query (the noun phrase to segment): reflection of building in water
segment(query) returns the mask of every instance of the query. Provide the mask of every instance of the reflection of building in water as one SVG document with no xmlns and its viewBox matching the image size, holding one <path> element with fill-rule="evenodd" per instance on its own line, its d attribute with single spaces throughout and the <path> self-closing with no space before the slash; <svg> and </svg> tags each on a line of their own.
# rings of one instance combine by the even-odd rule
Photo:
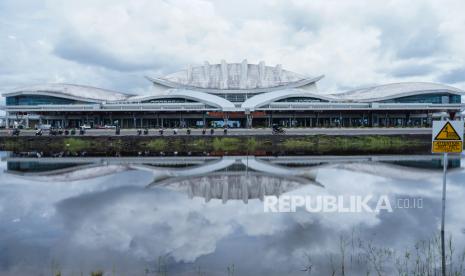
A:
<svg viewBox="0 0 465 276">
<path fill-rule="evenodd" d="M 267 195 L 280 195 L 307 185 L 323 186 L 317 180 L 317 171 L 323 168 L 328 168 L 365 173 L 394 179 L 415 180 L 422 179 L 427 180 L 440 176 L 442 172 L 441 157 L 436 155 L 404 156 L 297 156 L 263 157 L 232 156 L 220 157 L 137 157 L 108 158 L 76 157 L 52 158 L 36 158 L 6 157 L 7 167 L 6 173 L 36 181 L 73 181 L 93 178 L 129 170 L 145 171 L 152 174 L 152 181 L 146 187 L 161 187 L 178 191 L 185 192 L 190 198 L 201 197 L 208 201 L 212 199 L 219 199 L 225 202 L 229 200 L 242 200 L 246 202 L 251 199 L 262 199 Z M 451 174 L 456 170 L 461 170 L 459 156 L 451 156 L 449 164 Z"/>
<path fill-rule="evenodd" d="M 162 182 L 158 186 L 165 187 L 187 193 L 189 198 L 198 197 L 202 197 L 207 202 L 213 199 L 220 199 L 224 202 L 231 200 L 243 200 L 246 204 L 249 199 L 258 199 L 263 200 L 264 196 L 273 195 L 278 196 L 282 194 L 302 187 L 305 183 L 300 178 L 272 176 L 254 172 L 245 173 L 243 172 L 224 172 L 219 174 L 215 173 L 209 175 L 193 177 Z"/>
</svg>

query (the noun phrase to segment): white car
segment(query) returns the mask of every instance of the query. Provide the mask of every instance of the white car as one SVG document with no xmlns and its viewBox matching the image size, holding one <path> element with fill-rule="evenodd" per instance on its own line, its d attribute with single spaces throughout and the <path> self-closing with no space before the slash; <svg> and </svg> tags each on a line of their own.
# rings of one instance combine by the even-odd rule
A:
<svg viewBox="0 0 465 276">
<path fill-rule="evenodd" d="M 104 125 L 104 128 L 107 129 L 113 129 L 117 127 L 113 125 L 112 125 Z"/>
<path fill-rule="evenodd" d="M 46 130 L 50 130 L 52 126 L 49 124 L 40 124 L 36 126 L 36 129 Z"/>
<path fill-rule="evenodd" d="M 91 126 L 89 125 L 82 125 L 79 127 L 86 129 L 91 129 Z"/>
</svg>

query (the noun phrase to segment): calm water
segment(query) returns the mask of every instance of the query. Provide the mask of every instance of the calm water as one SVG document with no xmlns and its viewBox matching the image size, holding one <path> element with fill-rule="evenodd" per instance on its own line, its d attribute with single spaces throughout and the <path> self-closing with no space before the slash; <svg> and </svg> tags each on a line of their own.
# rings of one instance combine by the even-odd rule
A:
<svg viewBox="0 0 465 276">
<path fill-rule="evenodd" d="M 341 274 L 343 263 L 346 275 L 375 274 L 378 269 L 384 275 L 395 274 L 406 249 L 415 252 L 415 243 L 433 239 L 439 230 L 441 208 L 442 170 L 440 159 L 431 156 L 287 157 L 232 157 L 102 158 L 16 158 L 1 152 L 0 176 L 0 275 L 51 275 L 55 271 L 61 271 L 65 275 L 89 275 L 90 271 L 103 270 L 109 275 L 255 275 L 310 275 L 331 275 L 332 271 Z M 386 194 L 393 205 L 402 199 L 411 205 L 420 202 L 423 208 L 394 208 L 392 212 L 368 213 L 310 213 L 301 208 L 294 213 L 265 213 L 262 198 L 267 195 L 326 195 L 361 196 L 372 195 L 376 198 Z M 465 159 L 452 160 L 448 180 L 446 232 L 453 237 L 454 254 L 458 257 L 465 247 L 465 219 L 463 215 L 465 204 Z M 454 265 L 460 264 L 454 259 Z"/>
</svg>

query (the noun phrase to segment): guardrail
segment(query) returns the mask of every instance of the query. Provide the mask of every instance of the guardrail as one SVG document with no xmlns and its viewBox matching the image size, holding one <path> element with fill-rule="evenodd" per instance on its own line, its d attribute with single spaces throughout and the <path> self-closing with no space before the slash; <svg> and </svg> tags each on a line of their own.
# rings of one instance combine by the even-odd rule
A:
<svg viewBox="0 0 465 276">
<path fill-rule="evenodd" d="M 96 104 L 87 104 L 85 105 L 22 105 L 6 106 L 6 111 L 18 111 L 22 112 L 27 111 L 81 111 L 94 110 L 98 110 L 100 109 L 100 105 Z"/>
<path fill-rule="evenodd" d="M 220 108 L 207 106 L 208 105 L 197 103 L 164 103 L 156 104 L 152 103 L 136 104 L 104 104 L 60 105 L 17 105 L 9 106 L 1 105 L 0 109 L 10 112 L 50 111 L 177 111 L 181 110 L 190 111 L 207 111 L 220 110 Z M 465 108 L 465 104 L 440 104 L 418 103 L 341 103 L 321 102 L 315 103 L 301 102 L 277 103 L 275 102 L 255 109 L 258 110 L 427 110 L 450 109 L 460 110 Z M 243 111 L 240 107 L 233 111 Z"/>
<path fill-rule="evenodd" d="M 76 105 L 38 105 L 34 106 L 30 105 L 24 105 L 6 106 L 5 110 L 9 112 L 13 112 L 48 111 L 151 111 L 155 110 L 164 111 L 173 111 L 184 110 L 188 111 L 205 110 L 217 110 L 220 108 L 210 107 L 204 104 L 192 103 L 184 103 L 180 104 L 176 103 L 164 103 L 162 104 L 98 104 Z"/>
<path fill-rule="evenodd" d="M 460 109 L 464 106 L 461 104 L 440 104 L 418 103 L 271 103 L 267 105 L 256 109 L 259 110 L 392 110 L 415 109 L 419 110 L 426 109 L 434 110 L 441 109 Z"/>
</svg>

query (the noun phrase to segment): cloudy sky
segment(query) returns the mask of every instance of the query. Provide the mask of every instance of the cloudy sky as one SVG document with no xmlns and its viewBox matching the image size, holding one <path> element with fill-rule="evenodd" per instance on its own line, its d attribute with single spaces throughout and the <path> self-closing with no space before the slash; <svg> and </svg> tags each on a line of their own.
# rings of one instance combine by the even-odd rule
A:
<svg viewBox="0 0 465 276">
<path fill-rule="evenodd" d="M 36 1 L 28 0 L 0 0 L 0 92 L 23 85 L 53 82 L 77 83 L 141 94 L 151 86 L 145 79 L 144 75 L 158 76 L 185 68 L 188 64 L 217 63 L 223 58 L 229 62 L 240 62 L 245 58 L 254 63 L 263 60 L 269 65 L 282 64 L 285 69 L 311 76 L 322 74 L 327 75 L 319 84 L 323 93 L 335 92 L 375 84 L 402 81 L 427 81 L 444 83 L 465 89 L 465 16 L 465 5 L 462 0 L 438 1 L 413 0 L 409 1 L 293 1 L 261 0 L 257 1 L 153 0 L 126 1 L 116 0 L 89 0 L 73 1 L 51 0 Z"/>
</svg>

